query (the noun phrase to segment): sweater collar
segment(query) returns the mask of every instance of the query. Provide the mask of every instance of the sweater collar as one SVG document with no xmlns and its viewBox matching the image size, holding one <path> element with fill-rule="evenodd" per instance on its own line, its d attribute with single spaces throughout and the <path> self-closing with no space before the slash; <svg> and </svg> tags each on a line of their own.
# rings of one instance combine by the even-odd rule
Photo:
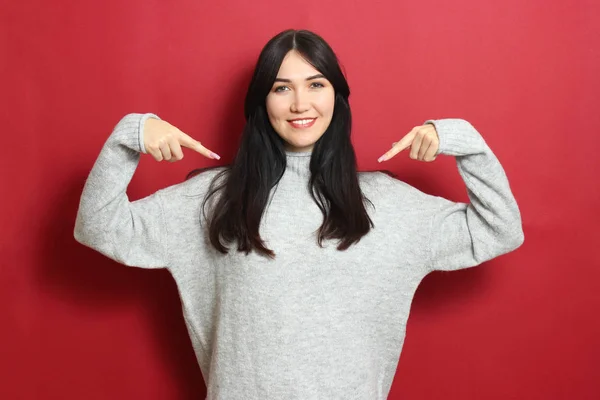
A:
<svg viewBox="0 0 600 400">
<path fill-rule="evenodd" d="M 286 169 L 286 173 L 305 179 L 308 179 L 310 176 L 310 163 L 312 152 L 292 152 L 286 150 L 286 160 L 287 164 Z"/>
</svg>

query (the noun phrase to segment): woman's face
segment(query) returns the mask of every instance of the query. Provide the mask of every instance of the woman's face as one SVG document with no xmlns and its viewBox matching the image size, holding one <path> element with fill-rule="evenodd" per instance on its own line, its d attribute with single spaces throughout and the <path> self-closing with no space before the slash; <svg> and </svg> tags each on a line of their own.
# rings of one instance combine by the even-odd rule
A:
<svg viewBox="0 0 600 400">
<path fill-rule="evenodd" d="M 302 152 L 311 151 L 315 143 L 325 132 L 331 121 L 333 114 L 335 99 L 334 89 L 328 80 L 317 70 L 300 56 L 298 52 L 292 50 L 285 57 L 281 65 L 275 82 L 266 99 L 266 106 L 269 119 L 274 129 L 285 142 L 287 151 Z"/>
</svg>

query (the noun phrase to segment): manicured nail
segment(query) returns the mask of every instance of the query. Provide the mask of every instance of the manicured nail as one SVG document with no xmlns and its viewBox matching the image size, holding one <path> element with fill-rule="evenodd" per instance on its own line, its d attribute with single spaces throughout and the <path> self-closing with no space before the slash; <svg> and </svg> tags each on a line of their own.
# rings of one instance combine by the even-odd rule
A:
<svg viewBox="0 0 600 400">
<path fill-rule="evenodd" d="M 210 154 L 213 159 L 215 159 L 220 160 L 220 156 L 217 154 L 213 152 L 210 153 Z"/>
<path fill-rule="evenodd" d="M 385 160 L 385 155 L 384 155 L 382 156 L 378 159 L 378 162 L 380 163 Z"/>
</svg>

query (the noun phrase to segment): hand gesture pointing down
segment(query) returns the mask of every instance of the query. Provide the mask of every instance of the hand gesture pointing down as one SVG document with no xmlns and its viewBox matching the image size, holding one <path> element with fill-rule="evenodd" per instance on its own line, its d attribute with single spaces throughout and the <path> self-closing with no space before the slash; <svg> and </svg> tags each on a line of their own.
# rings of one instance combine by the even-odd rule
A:
<svg viewBox="0 0 600 400">
<path fill-rule="evenodd" d="M 399 141 L 393 143 L 392 149 L 387 152 L 378 159 L 378 162 L 387 161 L 403 150 L 409 147 L 411 148 L 410 157 L 420 161 L 431 162 L 436 159 L 436 154 L 439 148 L 439 137 L 434 125 L 429 123 L 424 125 L 415 127 Z"/>
<path fill-rule="evenodd" d="M 181 160 L 184 156 L 181 148 L 182 146 L 193 150 L 208 158 L 220 160 L 220 156 L 206 148 L 199 142 L 172 125 L 165 121 L 153 118 L 148 118 L 144 125 L 143 139 L 145 148 L 147 153 L 151 154 L 156 161 L 166 160 L 172 162 Z"/>
</svg>

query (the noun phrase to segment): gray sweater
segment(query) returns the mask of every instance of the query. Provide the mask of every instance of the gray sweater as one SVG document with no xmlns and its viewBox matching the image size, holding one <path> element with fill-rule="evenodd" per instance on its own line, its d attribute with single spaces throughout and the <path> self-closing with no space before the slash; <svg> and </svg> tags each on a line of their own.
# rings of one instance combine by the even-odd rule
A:
<svg viewBox="0 0 600 400">
<path fill-rule="evenodd" d="M 433 270 L 455 270 L 474 266 L 518 248 L 524 240 L 520 214 L 502 166 L 475 128 L 462 119 L 432 120 L 440 137 L 440 154 L 454 156 L 468 192 L 470 204 L 455 202 L 422 192 L 379 171 L 358 174 L 362 191 L 375 205 L 366 207 L 376 227 L 346 251 L 336 251 L 336 242 L 326 241 L 323 249 L 317 245 L 315 232 L 322 222 L 322 215 L 307 189 L 310 153 L 287 153 L 287 167 L 264 214 L 260 229 L 261 236 L 276 255 L 274 261 L 252 252 L 248 256 L 233 249 L 226 255 L 217 252 L 207 242 L 205 221 L 201 218 L 201 204 L 210 181 L 221 168 L 210 170 L 138 201 L 130 202 L 125 192 L 139 162 L 144 122 L 154 114 L 128 114 L 117 124 L 104 146 L 86 182 L 76 220 L 75 239 L 124 265 L 146 268 L 167 268 L 175 279 L 181 298 L 184 317 L 208 391 L 207 400 L 255 399 L 359 399 L 363 400 L 386 399 L 394 376 L 405 337 L 405 330 L 413 295 L 424 276 Z"/>
</svg>

